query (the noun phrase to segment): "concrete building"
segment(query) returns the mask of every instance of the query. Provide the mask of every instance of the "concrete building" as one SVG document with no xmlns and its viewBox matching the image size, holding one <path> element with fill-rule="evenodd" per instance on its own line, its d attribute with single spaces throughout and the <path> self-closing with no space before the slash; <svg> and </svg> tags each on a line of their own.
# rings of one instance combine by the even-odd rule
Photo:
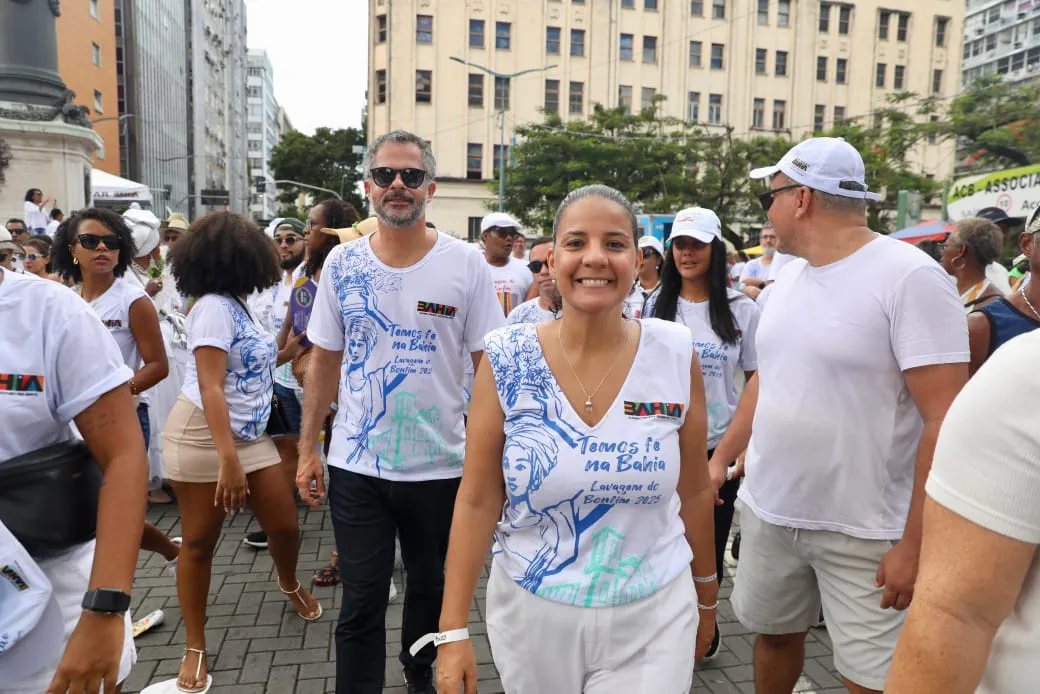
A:
<svg viewBox="0 0 1040 694">
<path fill-rule="evenodd" d="M 188 167 L 191 159 L 188 141 L 190 121 L 188 109 L 188 93 L 187 6 L 182 3 L 170 3 L 163 0 L 116 0 L 115 16 L 116 58 L 119 100 L 121 155 L 120 176 L 145 184 L 152 189 L 153 208 L 160 217 L 164 217 L 167 209 L 184 213 L 188 211 L 190 195 Z"/>
<path fill-rule="evenodd" d="M 430 217 L 441 227 L 472 238 L 492 196 L 486 187 L 502 154 L 507 157 L 514 124 L 541 120 L 541 108 L 553 108 L 566 117 L 585 118 L 597 103 L 638 108 L 660 94 L 668 98 L 658 107 L 662 115 L 695 121 L 710 129 L 731 125 L 738 135 L 781 134 L 796 140 L 837 120 L 869 116 L 889 92 L 905 90 L 947 98 L 958 93 L 965 3 L 949 0 L 826 2 L 775 0 L 488 0 L 464 3 L 448 0 L 370 0 L 368 137 L 396 128 L 410 129 L 431 141 L 439 162 L 438 189 Z M 953 170 L 953 144 L 923 144 L 915 159 L 923 172 L 943 179 Z M 503 81 L 451 60 L 455 56 L 505 74 L 555 64 L 553 69 Z M 505 110 L 505 152 L 500 149 L 496 111 Z"/>
<path fill-rule="evenodd" d="M 1040 79 L 1040 0 L 968 0 L 964 26 L 964 38 L 962 72 L 962 82 L 965 87 L 980 77 L 1001 73 L 1008 82 L 1017 83 Z"/>
<path fill-rule="evenodd" d="M 115 0 L 87 0 L 87 2 L 65 3 L 56 22 L 58 53 L 58 72 L 65 83 L 76 95 L 75 103 L 89 108 L 89 117 L 104 144 L 94 154 L 94 167 L 116 175 L 120 175 L 120 138 L 116 67 L 117 57 L 115 34 Z"/>
<path fill-rule="evenodd" d="M 191 118 L 188 137 L 189 165 L 189 189 L 193 192 L 188 213 L 193 217 L 214 209 L 223 209 L 223 205 L 209 204 L 200 196 L 203 190 L 228 190 L 228 210 L 241 213 L 247 212 L 251 195 L 246 152 L 246 75 L 247 65 L 245 0 L 191 0 L 187 32 L 189 39 L 188 89 Z"/>
<path fill-rule="evenodd" d="M 248 54 L 247 95 L 247 152 L 250 180 L 255 181 L 259 178 L 269 181 L 274 179 L 269 164 L 272 151 L 281 139 L 280 116 L 284 113 L 275 99 L 273 88 L 273 69 L 266 52 L 262 50 L 250 50 Z M 278 207 L 277 194 L 274 186 L 270 185 L 264 194 L 254 193 L 250 207 L 250 212 L 255 220 L 268 220 L 275 217 Z"/>
</svg>

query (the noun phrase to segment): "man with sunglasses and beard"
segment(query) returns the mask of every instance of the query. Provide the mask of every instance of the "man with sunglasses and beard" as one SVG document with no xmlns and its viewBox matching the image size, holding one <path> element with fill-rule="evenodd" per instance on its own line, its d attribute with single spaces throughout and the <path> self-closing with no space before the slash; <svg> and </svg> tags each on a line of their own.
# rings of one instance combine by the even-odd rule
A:
<svg viewBox="0 0 1040 694">
<path fill-rule="evenodd" d="M 409 694 L 434 694 L 432 643 L 411 654 L 408 648 L 428 632 L 437 632 L 444 584 L 444 566 L 455 499 L 461 476 L 465 445 L 463 379 L 464 361 L 477 365 L 482 356 L 484 335 L 505 323 L 484 257 L 472 246 L 425 226 L 426 206 L 436 190 L 436 162 L 428 142 L 406 131 L 392 131 L 372 141 L 365 156 L 365 189 L 379 225 L 371 235 L 335 247 L 327 258 L 319 282 L 306 336 L 314 345 L 307 371 L 297 486 L 306 502 L 316 509 L 325 495 L 325 474 L 316 450 L 320 426 L 333 401 L 338 402 L 328 458 L 328 496 L 338 552 L 343 601 L 336 632 L 336 694 L 379 694 L 383 692 L 387 646 L 385 621 L 397 534 L 407 575 L 400 657 Z M 452 632 L 447 641 L 469 638 L 467 633 Z"/>
<path fill-rule="evenodd" d="M 495 212 L 487 215 L 481 220 L 481 236 L 484 246 L 484 253 L 504 315 L 507 316 L 525 300 L 533 283 L 533 276 L 526 263 L 512 255 L 515 242 L 522 230 L 520 223 L 504 212 Z"/>
</svg>

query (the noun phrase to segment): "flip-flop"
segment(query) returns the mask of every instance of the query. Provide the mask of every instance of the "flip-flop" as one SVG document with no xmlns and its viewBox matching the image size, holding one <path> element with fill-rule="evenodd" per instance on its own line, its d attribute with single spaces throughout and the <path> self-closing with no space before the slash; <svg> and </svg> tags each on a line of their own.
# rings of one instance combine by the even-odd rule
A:
<svg viewBox="0 0 1040 694">
<path fill-rule="evenodd" d="M 178 679 L 174 678 L 162 682 L 151 685 L 142 690 L 140 694 L 184 694 L 187 690 L 181 689 L 178 685 Z M 206 694 L 211 688 L 213 679 L 211 675 L 207 674 L 206 687 L 200 690 L 196 690 L 194 694 Z"/>
<path fill-rule="evenodd" d="M 133 637 L 135 638 L 164 623 L 164 612 L 160 609 L 152 612 L 137 621 L 133 622 Z"/>
</svg>

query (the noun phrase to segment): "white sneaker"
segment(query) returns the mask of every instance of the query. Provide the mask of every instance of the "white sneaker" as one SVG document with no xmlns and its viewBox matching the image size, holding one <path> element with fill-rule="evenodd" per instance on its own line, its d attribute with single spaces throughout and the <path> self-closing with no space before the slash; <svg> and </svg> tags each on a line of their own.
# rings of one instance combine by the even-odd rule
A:
<svg viewBox="0 0 1040 694">
<path fill-rule="evenodd" d="M 394 583 L 393 579 L 391 578 L 389 589 L 389 601 L 391 602 L 397 597 L 398 593 Z"/>
</svg>

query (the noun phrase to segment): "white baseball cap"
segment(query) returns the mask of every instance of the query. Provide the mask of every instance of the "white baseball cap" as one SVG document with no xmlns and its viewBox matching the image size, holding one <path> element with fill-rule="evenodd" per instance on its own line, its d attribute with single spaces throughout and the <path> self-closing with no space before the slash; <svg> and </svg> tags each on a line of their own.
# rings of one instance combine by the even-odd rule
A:
<svg viewBox="0 0 1040 694">
<path fill-rule="evenodd" d="M 58 659 L 64 646 L 64 622 L 49 580 L 29 554 L 8 529 L 0 522 L 0 682 L 16 682 L 38 672 Z"/>
<path fill-rule="evenodd" d="M 776 165 L 754 169 L 750 173 L 751 179 L 760 179 L 782 173 L 796 183 L 824 193 L 857 199 L 880 200 L 881 195 L 869 192 L 865 179 L 865 166 L 859 152 L 842 138 L 821 137 L 804 140 L 790 149 Z"/>
<path fill-rule="evenodd" d="M 484 216 L 481 222 L 481 233 L 482 233 L 493 227 L 514 228 L 518 231 L 522 231 L 522 225 L 516 220 L 508 214 L 503 212 L 494 212 Z"/>
<path fill-rule="evenodd" d="M 715 213 L 711 209 L 696 207 L 683 209 L 674 217 L 670 238 L 683 237 L 689 237 L 704 243 L 710 243 L 715 239 L 722 239 L 721 222 Z"/>
<path fill-rule="evenodd" d="M 659 256 L 664 257 L 664 248 L 662 242 L 654 236 L 649 235 L 645 235 L 638 239 L 638 249 L 650 248 L 657 252 Z"/>
</svg>

